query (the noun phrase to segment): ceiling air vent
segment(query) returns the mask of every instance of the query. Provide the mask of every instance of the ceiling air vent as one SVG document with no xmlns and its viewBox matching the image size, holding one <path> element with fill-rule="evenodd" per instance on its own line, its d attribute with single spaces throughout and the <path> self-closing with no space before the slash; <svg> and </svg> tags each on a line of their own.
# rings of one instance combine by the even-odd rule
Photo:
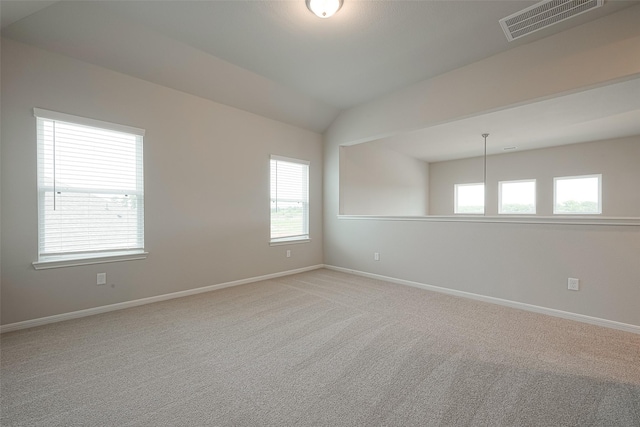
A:
<svg viewBox="0 0 640 427">
<path fill-rule="evenodd" d="M 535 4 L 521 11 L 504 18 L 499 21 L 502 28 L 508 40 L 511 41 L 583 13 L 599 7 L 603 5 L 604 0 L 547 0 Z"/>
</svg>

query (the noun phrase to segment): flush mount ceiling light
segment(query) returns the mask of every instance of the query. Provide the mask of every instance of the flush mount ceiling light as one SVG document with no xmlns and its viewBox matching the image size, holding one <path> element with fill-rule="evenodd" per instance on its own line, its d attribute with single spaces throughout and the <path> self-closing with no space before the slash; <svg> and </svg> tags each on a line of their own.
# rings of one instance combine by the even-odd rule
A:
<svg viewBox="0 0 640 427">
<path fill-rule="evenodd" d="M 335 14 L 343 5 L 343 0 L 306 0 L 306 4 L 309 10 L 317 16 L 321 18 L 328 18 Z"/>
</svg>

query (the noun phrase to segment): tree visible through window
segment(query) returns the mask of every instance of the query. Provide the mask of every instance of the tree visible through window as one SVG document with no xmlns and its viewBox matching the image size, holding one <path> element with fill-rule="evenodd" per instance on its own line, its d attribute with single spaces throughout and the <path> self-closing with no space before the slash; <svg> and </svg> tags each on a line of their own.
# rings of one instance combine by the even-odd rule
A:
<svg viewBox="0 0 640 427">
<path fill-rule="evenodd" d="M 536 214 L 536 180 L 519 180 L 517 181 L 499 181 L 499 214 Z"/>
<path fill-rule="evenodd" d="M 308 175 L 309 163 L 306 161 L 277 156 L 271 156 L 270 167 L 271 219 L 271 243 L 309 239 L 309 230 Z"/>
<path fill-rule="evenodd" d="M 560 177 L 554 178 L 554 214 L 602 214 L 601 195 L 601 175 L 595 175 L 564 177 Z"/>
<path fill-rule="evenodd" d="M 485 198 L 484 193 L 484 183 L 472 183 L 470 184 L 455 184 L 454 189 L 454 213 L 459 214 L 484 214 L 484 209 Z"/>
<path fill-rule="evenodd" d="M 39 220 L 39 260 L 79 258 L 144 251 L 144 203 L 142 147 L 144 130 L 121 126 L 39 109 L 34 109 L 37 120 Z"/>
</svg>

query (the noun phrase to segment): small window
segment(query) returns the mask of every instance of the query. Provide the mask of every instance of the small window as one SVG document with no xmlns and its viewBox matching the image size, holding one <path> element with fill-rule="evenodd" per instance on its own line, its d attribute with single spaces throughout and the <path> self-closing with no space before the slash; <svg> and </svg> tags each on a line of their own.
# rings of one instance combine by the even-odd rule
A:
<svg viewBox="0 0 640 427">
<path fill-rule="evenodd" d="M 484 214 L 484 183 L 472 183 L 470 184 L 455 184 L 454 193 L 455 191 L 454 200 L 454 214 Z"/>
<path fill-rule="evenodd" d="M 270 218 L 271 226 L 271 243 L 281 243 L 305 241 L 309 239 L 309 204 L 308 200 L 309 184 L 308 180 L 309 162 L 300 160 L 277 156 L 271 156 L 270 167 L 270 176 L 271 210 Z"/>
<path fill-rule="evenodd" d="M 498 210 L 499 214 L 536 214 L 536 180 L 519 180 L 517 181 L 499 181 L 499 206 Z"/>
<path fill-rule="evenodd" d="M 33 109 L 37 119 L 38 221 L 39 262 L 99 257 L 140 253 L 144 251 L 143 130 L 40 109 Z"/>
<path fill-rule="evenodd" d="M 596 175 L 577 176 L 567 177 L 558 177 L 554 178 L 554 214 L 602 214 L 601 191 L 601 175 Z"/>
</svg>

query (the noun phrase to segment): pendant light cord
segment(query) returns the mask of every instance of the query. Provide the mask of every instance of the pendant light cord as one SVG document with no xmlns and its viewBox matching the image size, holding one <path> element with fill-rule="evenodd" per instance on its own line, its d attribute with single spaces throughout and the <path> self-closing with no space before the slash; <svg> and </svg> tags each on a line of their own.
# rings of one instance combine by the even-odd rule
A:
<svg viewBox="0 0 640 427">
<path fill-rule="evenodd" d="M 489 136 L 488 132 L 481 135 L 484 139 L 484 153 L 483 160 L 484 158 L 483 171 L 484 176 L 483 181 L 483 186 L 484 206 L 485 206 L 483 215 L 486 215 L 486 208 L 487 202 L 486 197 L 487 175 L 487 137 Z"/>
</svg>

